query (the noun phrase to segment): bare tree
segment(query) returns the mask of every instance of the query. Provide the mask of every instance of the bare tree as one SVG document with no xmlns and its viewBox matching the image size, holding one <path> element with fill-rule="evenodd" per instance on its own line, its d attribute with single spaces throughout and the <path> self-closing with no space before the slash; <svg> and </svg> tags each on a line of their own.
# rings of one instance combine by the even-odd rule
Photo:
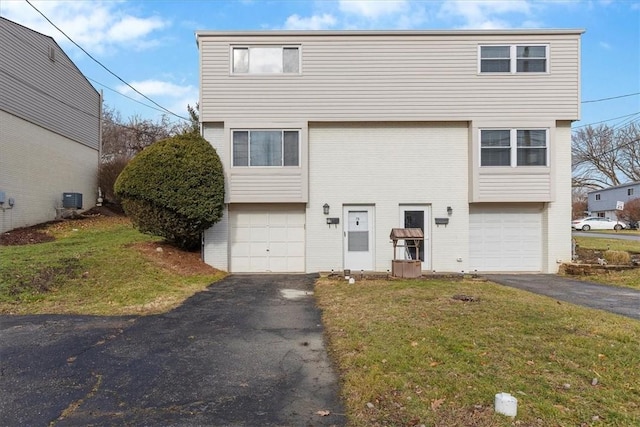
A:
<svg viewBox="0 0 640 427">
<path fill-rule="evenodd" d="M 99 185 L 103 193 L 103 198 L 106 202 L 119 203 L 113 191 L 113 184 L 130 159 L 145 148 L 160 140 L 166 139 L 191 128 L 189 124 L 172 122 L 167 115 L 163 115 L 157 120 L 144 119 L 137 115 L 130 117 L 127 121 L 123 120 L 119 112 L 105 105 L 103 109 L 102 140 L 102 154 L 99 172 Z"/>
<path fill-rule="evenodd" d="M 595 189 L 618 185 L 630 181 L 640 181 L 640 127 L 634 121 L 625 126 L 618 128 L 602 125 L 597 127 L 587 126 L 576 131 L 572 137 L 572 153 L 573 187 L 583 187 Z"/>
<path fill-rule="evenodd" d="M 586 188 L 582 187 L 574 187 L 572 190 L 572 219 L 576 219 L 584 217 L 587 211 L 588 207 L 588 198 Z"/>
<path fill-rule="evenodd" d="M 623 210 L 618 212 L 617 217 L 629 223 L 636 223 L 640 222 L 640 198 L 635 198 L 625 203 Z"/>
</svg>

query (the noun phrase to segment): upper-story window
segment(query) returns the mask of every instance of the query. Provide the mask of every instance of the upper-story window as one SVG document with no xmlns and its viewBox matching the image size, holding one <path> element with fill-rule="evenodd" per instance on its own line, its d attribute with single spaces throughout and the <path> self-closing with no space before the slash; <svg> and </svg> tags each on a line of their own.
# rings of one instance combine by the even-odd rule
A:
<svg viewBox="0 0 640 427">
<path fill-rule="evenodd" d="M 595 200 L 599 201 L 600 199 L 601 201 L 601 196 L 600 194 L 596 194 L 595 196 Z"/>
<path fill-rule="evenodd" d="M 548 71 L 548 45 L 486 45 L 479 47 L 479 65 L 480 73 L 544 73 Z"/>
<path fill-rule="evenodd" d="M 629 188 L 628 190 L 627 188 L 627 194 L 628 196 L 632 196 L 634 194 L 634 190 L 633 188 Z"/>
<path fill-rule="evenodd" d="M 234 130 L 232 133 L 233 166 L 268 166 L 272 167 L 293 166 L 299 166 L 300 161 L 299 156 L 300 151 L 299 136 L 299 130 Z"/>
<path fill-rule="evenodd" d="M 481 166 L 547 166 L 548 162 L 548 133 L 546 129 L 484 129 L 480 131 L 481 161 Z"/>
<path fill-rule="evenodd" d="M 232 74 L 300 74 L 300 48 L 296 46 L 244 46 L 242 47 L 232 47 Z"/>
</svg>

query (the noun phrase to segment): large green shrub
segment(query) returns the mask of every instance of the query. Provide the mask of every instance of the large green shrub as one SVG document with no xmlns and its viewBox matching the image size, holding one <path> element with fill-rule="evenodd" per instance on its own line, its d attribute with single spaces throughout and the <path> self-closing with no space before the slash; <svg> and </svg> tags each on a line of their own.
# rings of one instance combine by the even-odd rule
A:
<svg viewBox="0 0 640 427">
<path fill-rule="evenodd" d="M 194 133 L 180 135 L 157 142 L 142 151 L 129 163 L 117 179 L 114 187 L 116 195 L 121 199 L 123 208 L 139 231 L 163 237 L 168 241 L 182 248 L 192 249 L 198 246 L 201 233 L 219 220 L 223 214 L 224 194 L 224 178 L 222 164 L 215 150 L 204 138 Z"/>
</svg>

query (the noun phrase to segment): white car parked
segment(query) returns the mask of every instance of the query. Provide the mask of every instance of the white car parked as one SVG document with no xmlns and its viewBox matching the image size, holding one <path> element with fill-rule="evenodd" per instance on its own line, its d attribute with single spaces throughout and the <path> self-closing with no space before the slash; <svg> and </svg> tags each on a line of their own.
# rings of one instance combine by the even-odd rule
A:
<svg viewBox="0 0 640 427">
<path fill-rule="evenodd" d="M 571 225 L 572 229 L 580 230 L 584 231 L 595 230 L 620 230 L 626 228 L 626 224 L 619 221 L 613 220 L 609 218 L 595 217 L 589 217 L 581 219 L 572 221 Z"/>
</svg>

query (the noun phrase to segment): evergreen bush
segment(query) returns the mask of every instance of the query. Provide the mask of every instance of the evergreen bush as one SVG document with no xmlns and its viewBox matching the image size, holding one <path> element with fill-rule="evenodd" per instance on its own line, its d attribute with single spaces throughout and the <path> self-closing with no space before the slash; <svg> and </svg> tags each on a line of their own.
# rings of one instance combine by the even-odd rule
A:
<svg viewBox="0 0 640 427">
<path fill-rule="evenodd" d="M 221 219 L 223 213 L 224 199 L 224 176 L 221 162 L 214 148 L 200 135 L 193 133 L 186 133 L 154 143 L 132 159 L 117 179 L 114 187 L 116 195 L 120 198 L 123 208 L 134 224 L 140 231 L 165 238 L 168 242 L 185 249 L 193 249 L 199 246 L 201 233 Z"/>
</svg>

